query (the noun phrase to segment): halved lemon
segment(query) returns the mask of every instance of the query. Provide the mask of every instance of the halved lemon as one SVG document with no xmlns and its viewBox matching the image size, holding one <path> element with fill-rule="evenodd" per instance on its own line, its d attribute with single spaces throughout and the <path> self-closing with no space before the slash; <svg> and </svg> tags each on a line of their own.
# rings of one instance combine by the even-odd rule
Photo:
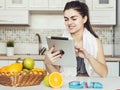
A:
<svg viewBox="0 0 120 90">
<path fill-rule="evenodd" d="M 49 85 L 54 88 L 60 88 L 63 84 L 63 76 L 58 72 L 54 72 L 50 74 L 49 77 Z"/>
</svg>

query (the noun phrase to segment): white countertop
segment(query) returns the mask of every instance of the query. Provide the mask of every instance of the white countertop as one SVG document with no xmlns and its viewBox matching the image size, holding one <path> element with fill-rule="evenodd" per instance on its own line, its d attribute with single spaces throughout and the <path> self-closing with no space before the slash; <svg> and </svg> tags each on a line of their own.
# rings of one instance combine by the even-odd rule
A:
<svg viewBox="0 0 120 90">
<path fill-rule="evenodd" d="M 0 90 L 115 90 L 119 89 L 120 90 L 120 77 L 110 77 L 106 78 L 92 77 L 66 77 L 65 76 L 64 81 L 62 88 L 56 89 L 52 89 L 54 88 L 44 86 L 43 82 L 40 83 L 42 84 L 34 86 L 22 87 L 12 87 L 4 86 L 0 85 Z M 91 89 L 86 88 L 80 89 L 72 89 L 68 87 L 68 83 L 71 81 L 76 81 L 74 80 L 78 81 L 82 81 L 81 82 L 85 81 L 89 83 L 89 82 L 93 81 L 91 82 L 99 82 L 103 84 L 103 88 L 101 89 L 95 89 L 91 88 Z"/>
</svg>

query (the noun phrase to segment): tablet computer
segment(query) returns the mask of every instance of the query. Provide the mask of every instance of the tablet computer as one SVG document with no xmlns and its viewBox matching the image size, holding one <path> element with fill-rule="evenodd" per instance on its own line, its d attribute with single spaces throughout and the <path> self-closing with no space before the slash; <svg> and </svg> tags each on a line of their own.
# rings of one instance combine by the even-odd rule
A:
<svg viewBox="0 0 120 90">
<path fill-rule="evenodd" d="M 70 39 L 66 37 L 60 37 L 52 36 L 48 36 L 46 37 L 47 41 L 47 43 L 49 50 L 54 44 L 55 46 L 55 50 L 63 50 L 64 54 L 63 54 L 62 58 L 59 59 L 53 63 L 54 65 L 67 66 L 77 66 L 76 56 L 75 51 L 73 39 Z"/>
</svg>

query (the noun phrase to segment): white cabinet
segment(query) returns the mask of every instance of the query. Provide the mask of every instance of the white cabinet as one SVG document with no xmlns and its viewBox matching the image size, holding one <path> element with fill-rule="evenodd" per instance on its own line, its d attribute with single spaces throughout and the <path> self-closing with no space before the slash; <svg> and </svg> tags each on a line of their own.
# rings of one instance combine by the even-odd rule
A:
<svg viewBox="0 0 120 90">
<path fill-rule="evenodd" d="M 108 77 L 120 76 L 119 75 L 119 62 L 107 62 L 108 70 Z"/>
<path fill-rule="evenodd" d="M 67 2 L 71 0 L 49 0 L 49 9 L 54 10 L 63 10 L 66 3 Z"/>
<path fill-rule="evenodd" d="M 28 0 L 6 0 L 5 4 L 6 2 L 6 8 L 9 9 L 28 9 Z"/>
<path fill-rule="evenodd" d="M 116 1 L 115 3 L 116 0 L 95 0 L 93 3 L 93 10 L 114 10 L 116 5 Z"/>
<path fill-rule="evenodd" d="M 116 0 L 79 0 L 84 2 L 88 5 L 90 12 L 90 18 L 91 24 L 96 25 L 115 25 L 116 23 Z"/>
<path fill-rule="evenodd" d="M 0 10 L 0 24 L 8 25 L 9 24 L 15 24 L 13 25 L 21 24 L 28 25 L 29 23 L 29 16 L 28 18 L 29 12 L 26 10 Z"/>
<path fill-rule="evenodd" d="M 48 0 L 29 0 L 29 10 L 41 10 L 48 9 Z"/>
<path fill-rule="evenodd" d="M 63 10 L 64 7 L 67 1 L 71 1 L 69 0 L 29 0 L 29 10 Z"/>
<path fill-rule="evenodd" d="M 0 10 L 3 9 L 5 9 L 5 0 L 0 0 Z"/>
<path fill-rule="evenodd" d="M 20 24 L 20 25 L 24 24 L 22 25 L 29 25 L 29 19 L 28 4 L 28 0 L 0 0 L 0 26 L 2 24 L 6 25 L 11 24 L 16 25 Z"/>
<path fill-rule="evenodd" d="M 108 25 L 115 25 L 116 23 L 116 0 L 94 0 L 93 5 L 93 10 L 91 12 L 91 23 L 93 24 Z"/>
</svg>

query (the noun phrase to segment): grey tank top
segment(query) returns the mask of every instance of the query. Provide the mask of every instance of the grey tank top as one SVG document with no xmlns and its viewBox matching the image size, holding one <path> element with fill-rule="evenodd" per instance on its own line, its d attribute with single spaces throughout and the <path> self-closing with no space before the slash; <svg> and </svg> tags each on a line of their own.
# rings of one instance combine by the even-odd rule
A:
<svg viewBox="0 0 120 90">
<path fill-rule="evenodd" d="M 86 67 L 85 68 L 84 58 L 78 57 L 77 55 L 76 59 L 77 57 L 77 74 L 87 74 Z"/>
</svg>

